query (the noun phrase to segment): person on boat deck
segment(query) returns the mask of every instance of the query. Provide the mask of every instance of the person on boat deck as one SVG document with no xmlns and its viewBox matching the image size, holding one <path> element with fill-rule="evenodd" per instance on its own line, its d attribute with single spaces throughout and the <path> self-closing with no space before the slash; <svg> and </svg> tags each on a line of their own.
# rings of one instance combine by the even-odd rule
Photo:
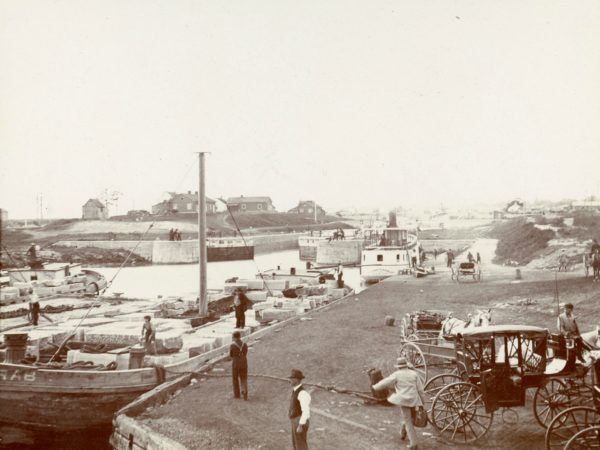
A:
<svg viewBox="0 0 600 450">
<path fill-rule="evenodd" d="M 578 326 L 573 312 L 574 306 L 570 303 L 564 304 L 564 312 L 558 316 L 557 324 L 560 334 L 567 339 L 574 339 L 576 353 L 577 357 L 581 362 L 585 362 L 582 356 L 582 340 Z"/>
<path fill-rule="evenodd" d="M 40 309 L 39 298 L 33 289 L 29 289 L 29 310 L 31 319 L 31 323 L 37 327 L 40 313 Z"/>
<path fill-rule="evenodd" d="M 599 245 L 596 239 L 593 239 L 593 242 L 591 247 L 590 256 L 597 250 L 600 252 L 600 243 Z"/>
<path fill-rule="evenodd" d="M 477 264 L 480 264 L 481 262 L 481 257 L 479 252 L 477 252 L 476 255 L 476 260 Z"/>
<path fill-rule="evenodd" d="M 245 325 L 245 312 L 247 309 L 249 300 L 246 296 L 241 289 L 237 288 L 234 292 L 233 304 L 235 313 L 236 321 L 236 328 L 244 329 Z"/>
<path fill-rule="evenodd" d="M 241 394 L 245 400 L 248 400 L 247 371 L 248 371 L 247 359 L 248 345 L 241 340 L 241 333 L 238 331 L 234 331 L 232 335 L 233 339 L 229 354 L 232 360 L 232 379 L 234 395 L 234 398 L 240 398 L 240 383 L 241 385 Z"/>
<path fill-rule="evenodd" d="M 156 342 L 155 344 L 156 331 L 151 322 L 151 316 L 147 315 L 144 318 L 144 323 L 142 329 L 142 335 L 141 339 L 148 354 L 156 354 Z"/>
<path fill-rule="evenodd" d="M 338 263 L 337 272 L 337 286 L 338 288 L 342 288 L 344 287 L 343 276 L 343 266 L 341 262 Z"/>
<path fill-rule="evenodd" d="M 469 251 L 467 256 L 469 263 L 472 263 L 474 260 L 474 258 L 471 252 Z"/>
<path fill-rule="evenodd" d="M 174 241 L 174 230 L 172 227 L 169 231 L 169 241 Z"/>
</svg>

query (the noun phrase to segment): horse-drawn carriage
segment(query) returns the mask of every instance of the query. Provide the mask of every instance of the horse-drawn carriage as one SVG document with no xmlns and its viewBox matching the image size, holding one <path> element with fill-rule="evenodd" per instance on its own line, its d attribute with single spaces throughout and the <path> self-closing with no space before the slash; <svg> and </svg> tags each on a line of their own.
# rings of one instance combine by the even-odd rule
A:
<svg viewBox="0 0 600 450">
<path fill-rule="evenodd" d="M 400 323 L 400 333 L 402 339 L 410 341 L 437 337 L 442 329 L 443 324 L 451 314 L 450 312 L 438 310 L 422 310 L 408 313 L 403 317 Z"/>
<path fill-rule="evenodd" d="M 457 268 L 452 267 L 451 278 L 455 281 L 460 282 L 461 278 L 471 277 L 476 281 L 480 281 L 482 277 L 481 269 L 479 265 L 475 262 L 460 262 Z"/>
<path fill-rule="evenodd" d="M 549 334 L 546 329 L 530 326 L 498 325 L 464 329 L 455 336 L 454 340 L 424 339 L 404 343 L 399 351 L 414 367 L 425 383 L 425 391 L 429 399 L 428 410 L 431 423 L 445 440 L 457 443 L 471 443 L 485 435 L 491 426 L 494 413 L 498 409 L 525 405 L 525 392 L 531 388 L 537 389 L 533 398 L 533 411 L 538 422 L 543 426 L 548 426 L 557 415 L 567 408 L 591 402 L 591 387 L 585 383 L 586 367 L 576 362 L 576 348 L 569 348 L 564 340 Z M 429 379 L 430 368 L 441 368 L 446 371 Z"/>
<path fill-rule="evenodd" d="M 591 384 L 593 403 L 587 404 L 572 407 L 564 410 L 555 416 L 548 426 L 545 437 L 545 448 L 548 450 L 567 450 L 600 448 L 600 352 L 594 351 L 591 355 L 592 364 L 591 377 L 592 379 Z"/>
</svg>

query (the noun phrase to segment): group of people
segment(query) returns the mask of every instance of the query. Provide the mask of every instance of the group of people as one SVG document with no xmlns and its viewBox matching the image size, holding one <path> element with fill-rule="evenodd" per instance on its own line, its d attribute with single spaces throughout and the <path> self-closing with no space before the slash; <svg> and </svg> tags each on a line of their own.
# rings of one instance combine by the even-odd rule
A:
<svg viewBox="0 0 600 450">
<path fill-rule="evenodd" d="M 481 262 L 481 257 L 479 252 L 476 252 L 476 257 L 474 257 L 472 253 L 469 250 L 467 257 L 468 261 L 471 263 L 475 262 L 478 264 L 482 263 Z"/>
<path fill-rule="evenodd" d="M 345 234 L 342 228 L 337 228 L 335 232 L 334 232 L 332 236 L 332 240 L 344 240 L 345 238 Z"/>
<path fill-rule="evenodd" d="M 169 241 L 181 241 L 181 234 L 178 229 L 170 229 L 169 232 Z"/>
</svg>

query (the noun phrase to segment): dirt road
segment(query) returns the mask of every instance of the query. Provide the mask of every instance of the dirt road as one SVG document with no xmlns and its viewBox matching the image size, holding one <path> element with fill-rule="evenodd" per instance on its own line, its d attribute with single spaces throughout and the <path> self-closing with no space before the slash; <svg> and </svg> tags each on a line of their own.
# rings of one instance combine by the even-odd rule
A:
<svg viewBox="0 0 600 450">
<path fill-rule="evenodd" d="M 400 319 L 406 312 L 424 308 L 447 309 L 462 317 L 478 308 L 493 308 L 493 324 L 519 323 L 555 328 L 555 284 L 553 280 L 529 281 L 534 275 L 528 273 L 522 283 L 512 283 L 513 273 L 501 271 L 484 278 L 483 282 L 452 283 L 446 272 L 422 279 L 395 277 L 340 302 L 328 310 L 312 315 L 262 339 L 251 347 L 249 361 L 251 373 L 286 377 L 293 367 L 305 372 L 307 383 L 317 383 L 366 392 L 370 390 L 367 369 L 383 367 L 395 358 L 400 344 L 398 327 L 384 326 L 384 317 L 388 314 Z M 248 449 L 252 448 L 275 449 L 291 448 L 289 422 L 286 416 L 290 389 L 287 383 L 260 378 L 250 378 L 250 398 L 247 402 L 232 399 L 228 363 L 223 363 L 212 372 L 213 377 L 205 377 L 184 390 L 166 405 L 149 411 L 143 416 L 145 423 L 192 449 Z M 365 404 L 360 398 L 317 389 L 312 392 L 313 401 L 309 442 L 313 449 L 399 449 L 399 411 L 392 407 Z M 484 439 L 468 448 L 477 449 L 533 450 L 543 448 L 544 430 L 535 422 L 529 401 L 526 407 L 513 409 L 504 418 L 514 423 L 504 423 L 499 411 L 495 416 L 491 430 Z M 571 277 L 560 280 L 557 285 L 561 301 L 573 302 L 582 330 L 590 330 L 600 319 L 600 286 L 582 278 Z M 440 449 L 454 448 L 439 439 L 429 425 L 420 432 L 423 449 Z"/>
</svg>

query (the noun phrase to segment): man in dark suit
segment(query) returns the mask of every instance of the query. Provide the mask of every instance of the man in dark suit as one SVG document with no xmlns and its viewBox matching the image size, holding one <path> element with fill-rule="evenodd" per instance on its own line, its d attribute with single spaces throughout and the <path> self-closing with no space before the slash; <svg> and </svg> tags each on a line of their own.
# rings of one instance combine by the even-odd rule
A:
<svg viewBox="0 0 600 450">
<path fill-rule="evenodd" d="M 300 370 L 292 369 L 290 377 L 288 377 L 293 388 L 289 408 L 289 417 L 291 421 L 292 437 L 292 441 L 294 450 L 308 450 L 307 440 L 307 436 L 309 425 L 311 396 L 304 388 L 302 384 L 303 375 Z"/>
<path fill-rule="evenodd" d="M 247 356 L 248 349 L 247 344 L 241 340 L 241 334 L 239 331 L 235 331 L 232 336 L 234 340 L 230 346 L 230 356 L 232 360 L 232 380 L 233 384 L 234 398 L 240 398 L 240 383 L 241 385 L 241 393 L 245 401 L 248 399 L 247 374 Z"/>
<path fill-rule="evenodd" d="M 238 288 L 234 293 L 233 304 L 235 312 L 236 322 L 236 328 L 244 329 L 245 325 L 245 312 L 248 307 L 249 300 L 242 290 Z"/>
</svg>

